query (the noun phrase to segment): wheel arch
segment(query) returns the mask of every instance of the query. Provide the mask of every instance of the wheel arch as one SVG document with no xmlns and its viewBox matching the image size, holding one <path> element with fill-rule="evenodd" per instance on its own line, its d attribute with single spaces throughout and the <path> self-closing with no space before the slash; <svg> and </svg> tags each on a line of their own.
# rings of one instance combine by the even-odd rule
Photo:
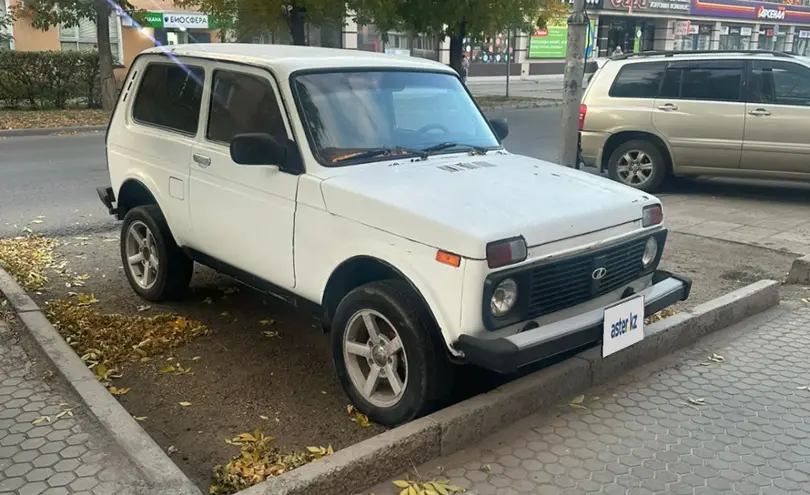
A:
<svg viewBox="0 0 810 495">
<path fill-rule="evenodd" d="M 117 216 L 119 220 L 123 220 L 127 212 L 136 207 L 148 205 L 157 205 L 160 209 L 160 205 L 156 197 L 140 178 L 130 177 L 123 181 L 117 195 Z"/>
<path fill-rule="evenodd" d="M 409 285 L 425 308 L 435 327 L 440 330 L 441 326 L 433 309 L 416 282 L 401 269 L 392 263 L 375 256 L 363 254 L 350 257 L 339 264 L 331 273 L 322 292 L 321 305 L 323 309 L 325 318 L 325 329 L 328 330 L 340 301 L 352 290 L 362 285 L 379 280 L 390 279 L 400 279 Z"/>
<path fill-rule="evenodd" d="M 600 160 L 600 171 L 607 171 L 610 158 L 614 151 L 622 144 L 631 140 L 644 140 L 649 141 L 657 148 L 664 158 L 666 162 L 668 172 L 672 173 L 674 170 L 674 162 L 671 150 L 667 142 L 660 136 L 652 132 L 646 131 L 641 131 L 627 130 L 614 133 L 608 137 L 603 147 Z"/>
</svg>

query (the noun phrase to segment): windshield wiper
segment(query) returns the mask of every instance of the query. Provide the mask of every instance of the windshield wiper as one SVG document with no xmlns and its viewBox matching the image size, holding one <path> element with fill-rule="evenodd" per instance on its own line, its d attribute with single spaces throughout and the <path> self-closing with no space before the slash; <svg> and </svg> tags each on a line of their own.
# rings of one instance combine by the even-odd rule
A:
<svg viewBox="0 0 810 495">
<path fill-rule="evenodd" d="M 456 147 L 461 147 L 473 150 L 478 152 L 482 154 L 486 154 L 491 148 L 487 147 L 472 145 L 463 143 L 453 142 L 444 142 L 419 150 L 427 156 L 433 153 L 444 150 Z"/>
<path fill-rule="evenodd" d="M 392 148 L 388 147 L 382 147 L 380 148 L 375 148 L 360 152 L 346 155 L 332 160 L 333 163 L 341 163 L 347 161 L 359 160 L 382 157 L 395 156 L 415 155 L 426 158 L 427 154 L 424 150 L 416 150 L 407 148 L 399 147 Z"/>
</svg>

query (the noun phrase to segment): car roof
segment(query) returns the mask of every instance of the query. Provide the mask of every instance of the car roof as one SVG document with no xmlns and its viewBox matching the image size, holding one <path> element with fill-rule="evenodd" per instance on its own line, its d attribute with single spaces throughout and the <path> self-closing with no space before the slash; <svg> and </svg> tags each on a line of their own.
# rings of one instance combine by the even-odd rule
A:
<svg viewBox="0 0 810 495">
<path fill-rule="evenodd" d="M 806 64 L 808 59 L 786 52 L 759 50 L 720 51 L 716 50 L 709 51 L 658 51 L 623 54 L 611 57 L 609 61 L 626 63 L 649 62 L 667 60 L 698 60 L 715 59 L 713 60 L 748 58 L 774 60 L 796 60 Z"/>
<path fill-rule="evenodd" d="M 191 44 L 156 47 L 145 50 L 141 54 L 165 54 L 255 65 L 270 68 L 280 77 L 285 78 L 291 73 L 298 70 L 340 68 L 390 68 L 428 70 L 455 73 L 451 68 L 438 62 L 416 57 L 400 56 L 357 50 L 287 45 L 232 43 L 207 43 L 205 44 Z"/>
</svg>

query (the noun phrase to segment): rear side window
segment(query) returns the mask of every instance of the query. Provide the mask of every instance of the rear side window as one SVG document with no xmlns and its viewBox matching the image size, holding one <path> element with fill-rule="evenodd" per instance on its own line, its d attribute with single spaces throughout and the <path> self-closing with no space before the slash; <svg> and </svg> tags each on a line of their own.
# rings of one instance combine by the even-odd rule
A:
<svg viewBox="0 0 810 495">
<path fill-rule="evenodd" d="M 619 98 L 654 98 L 657 96 L 666 65 L 663 61 L 656 63 L 642 63 L 628 64 L 621 68 L 609 92 L 609 96 Z"/>
<path fill-rule="evenodd" d="M 661 98 L 736 102 L 741 100 L 741 88 L 743 77 L 743 62 L 735 60 L 722 60 L 718 61 L 696 61 L 674 62 L 668 66 L 662 87 Z"/>
<path fill-rule="evenodd" d="M 158 63 L 148 65 L 143 75 L 133 106 L 133 118 L 140 123 L 156 126 L 189 134 L 196 134 L 198 125 L 204 79 L 204 72 L 201 68 Z"/>
</svg>

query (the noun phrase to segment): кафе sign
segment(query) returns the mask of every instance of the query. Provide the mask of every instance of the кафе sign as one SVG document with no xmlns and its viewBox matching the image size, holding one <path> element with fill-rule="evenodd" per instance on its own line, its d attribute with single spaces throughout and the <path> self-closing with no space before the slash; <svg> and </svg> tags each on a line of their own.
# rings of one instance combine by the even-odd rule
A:
<svg viewBox="0 0 810 495">
<path fill-rule="evenodd" d="M 766 22 L 775 21 L 791 24 L 810 24 L 810 7 L 795 5 L 784 5 L 769 3 L 761 3 L 742 0 L 692 0 L 692 15 L 741 19 L 747 19 Z"/>
</svg>

